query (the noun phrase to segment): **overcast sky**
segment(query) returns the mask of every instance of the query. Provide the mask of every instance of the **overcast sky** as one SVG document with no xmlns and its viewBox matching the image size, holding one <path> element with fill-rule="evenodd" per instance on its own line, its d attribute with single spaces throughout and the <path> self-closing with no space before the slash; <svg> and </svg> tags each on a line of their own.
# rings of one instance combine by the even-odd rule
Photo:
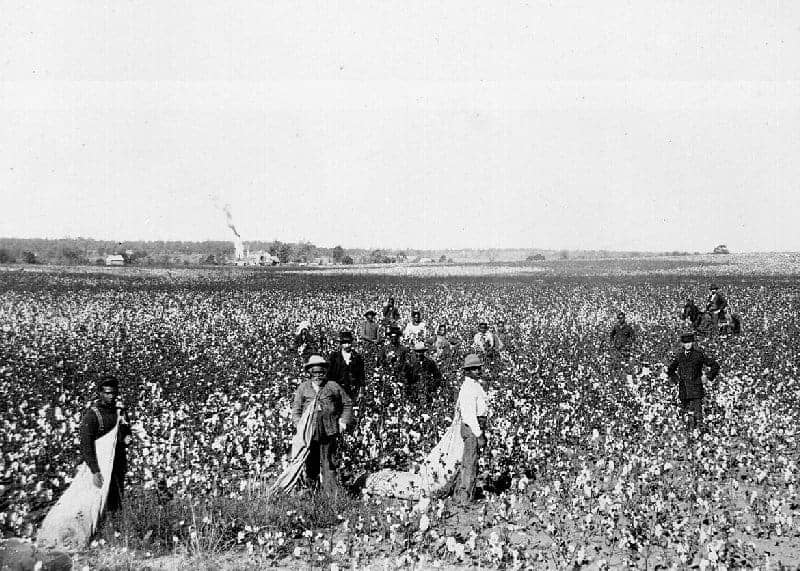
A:
<svg viewBox="0 0 800 571">
<path fill-rule="evenodd" d="M 2 2 L 0 25 L 0 236 L 202 240 L 230 238 L 222 207 L 227 203 L 243 239 L 308 240 L 320 246 L 425 248 L 522 247 L 636 250 L 708 250 L 720 242 L 737 251 L 800 250 L 800 3 L 756 1 L 448 2 L 180 2 L 144 1 Z"/>
</svg>

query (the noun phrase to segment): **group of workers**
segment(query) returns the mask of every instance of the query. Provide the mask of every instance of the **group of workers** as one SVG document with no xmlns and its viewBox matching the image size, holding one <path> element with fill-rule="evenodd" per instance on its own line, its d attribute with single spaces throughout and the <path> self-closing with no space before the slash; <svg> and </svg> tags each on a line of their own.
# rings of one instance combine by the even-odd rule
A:
<svg viewBox="0 0 800 571">
<path fill-rule="evenodd" d="M 355 336 L 351 331 L 340 331 L 337 350 L 324 357 L 311 333 L 311 324 L 304 320 L 295 331 L 296 348 L 302 359 L 307 378 L 295 390 L 292 411 L 296 427 L 307 407 L 313 405 L 313 436 L 305 466 L 305 482 L 314 490 L 319 486 L 330 492 L 337 490 L 337 448 L 341 434 L 352 427 L 355 419 L 354 410 L 365 386 L 365 358 L 354 348 Z M 368 310 L 357 330 L 357 338 L 365 352 L 375 356 L 375 365 L 394 377 L 403 385 L 406 398 L 423 406 L 428 405 L 444 381 L 438 364 L 453 357 L 453 346 L 448 338 L 446 324 L 439 325 L 434 336 L 428 338 L 428 328 L 418 309 L 411 312 L 411 319 L 403 329 L 398 324 L 400 313 L 391 297 L 382 310 L 383 320 L 378 324 L 376 311 Z M 487 321 L 481 320 L 460 368 L 464 376 L 455 403 L 462 422 L 461 431 L 464 447 L 457 498 L 464 502 L 475 501 L 478 460 L 486 442 L 488 407 L 487 376 L 482 374 L 487 363 L 512 342 L 502 320 L 490 331 Z M 700 348 L 696 336 L 697 315 L 691 309 L 682 316 L 695 330 L 680 335 L 681 348 L 667 368 L 667 376 L 678 385 L 678 400 L 687 417 L 687 426 L 691 431 L 703 425 L 702 403 L 705 393 L 702 376 L 706 367 L 709 382 L 714 382 L 720 370 L 719 363 Z M 81 427 L 81 448 L 83 459 L 92 471 L 95 485 L 102 488 L 103 480 L 96 459 L 94 441 L 117 425 L 118 414 L 115 403 L 119 388 L 116 378 L 106 375 L 98 383 L 98 402 L 84 412 Z M 113 509 L 120 505 L 124 486 L 125 464 L 125 445 L 130 431 L 120 433 L 112 478 L 109 506 Z M 636 333 L 620 311 L 610 333 L 612 351 L 625 358 L 630 357 Z M 719 331 L 721 316 L 729 306 L 716 284 L 711 284 L 706 310 L 714 323 L 714 331 Z"/>
</svg>

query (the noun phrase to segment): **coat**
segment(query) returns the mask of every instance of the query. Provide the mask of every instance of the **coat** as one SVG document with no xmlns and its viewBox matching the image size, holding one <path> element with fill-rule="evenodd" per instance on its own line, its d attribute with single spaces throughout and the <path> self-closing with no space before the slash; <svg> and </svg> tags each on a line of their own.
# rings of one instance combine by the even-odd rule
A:
<svg viewBox="0 0 800 571">
<path fill-rule="evenodd" d="M 352 424 L 352 400 L 343 388 L 334 381 L 327 381 L 321 387 L 319 392 L 318 409 L 314 413 L 316 417 L 313 421 L 316 425 L 321 422 L 326 435 L 331 436 L 338 434 L 339 430 L 338 422 L 340 418 L 346 425 Z M 305 408 L 313 403 L 317 395 L 311 380 L 306 380 L 296 389 L 292 410 L 293 420 L 296 426 Z"/>
<path fill-rule="evenodd" d="M 709 367 L 708 378 L 712 382 L 719 373 L 720 367 L 718 362 L 705 354 L 702 350 L 694 346 L 688 353 L 682 350 L 677 354 L 669 366 L 667 372 L 669 378 L 678 383 L 680 400 L 698 399 L 704 397 L 705 393 L 702 381 L 703 366 Z"/>
<path fill-rule="evenodd" d="M 347 392 L 351 399 L 355 399 L 364 385 L 365 371 L 363 357 L 355 351 L 351 351 L 351 358 L 349 366 L 345 361 L 341 351 L 337 351 L 330 354 L 328 361 L 329 365 L 326 377 L 330 381 L 335 381 Z"/>
</svg>

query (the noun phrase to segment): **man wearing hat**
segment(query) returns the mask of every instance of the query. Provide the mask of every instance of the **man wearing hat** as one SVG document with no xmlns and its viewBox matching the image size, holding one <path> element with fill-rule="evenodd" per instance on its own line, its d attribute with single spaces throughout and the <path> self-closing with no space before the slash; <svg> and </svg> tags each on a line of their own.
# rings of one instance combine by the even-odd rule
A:
<svg viewBox="0 0 800 571">
<path fill-rule="evenodd" d="M 358 332 L 359 341 L 367 346 L 375 345 L 379 339 L 379 327 L 375 320 L 376 314 L 374 310 L 371 309 L 364 313 L 365 320 L 359 325 Z"/>
<path fill-rule="evenodd" d="M 635 337 L 634 329 L 626 322 L 626 314 L 620 310 L 617 315 L 617 321 L 612 328 L 610 334 L 610 339 L 615 353 L 619 358 L 626 359 L 630 357 Z"/>
<path fill-rule="evenodd" d="M 102 488 L 104 483 L 97 456 L 95 441 L 111 431 L 117 426 L 119 415 L 117 404 L 117 397 L 119 393 L 118 380 L 112 375 L 105 375 L 97 383 L 98 396 L 96 402 L 83 413 L 80 429 L 80 446 L 82 459 L 87 465 L 92 473 L 94 485 L 98 488 Z M 120 509 L 124 493 L 124 481 L 127 468 L 126 446 L 130 439 L 131 431 L 127 422 L 120 422 L 117 437 L 113 467 L 106 506 L 109 511 L 116 511 Z"/>
<path fill-rule="evenodd" d="M 335 382 L 345 390 L 352 400 L 356 402 L 363 386 L 365 375 L 363 357 L 353 349 L 353 334 L 349 331 L 341 331 L 339 338 L 340 349 L 330 354 L 328 361 L 327 379 Z"/>
<path fill-rule="evenodd" d="M 702 379 L 703 367 L 708 367 L 708 380 L 714 382 L 721 368 L 718 362 L 704 353 L 702 349 L 696 346 L 694 333 L 688 332 L 680 336 L 682 347 L 668 367 L 667 374 L 670 379 L 678 384 L 680 406 L 689 415 L 687 427 L 690 431 L 701 426 L 703 421 L 702 402 L 705 395 Z"/>
<path fill-rule="evenodd" d="M 433 360 L 426 356 L 427 347 L 423 342 L 419 341 L 414 344 L 414 354 L 412 358 L 408 382 L 406 386 L 407 394 L 411 399 L 421 404 L 429 405 L 432 400 L 433 394 L 438 390 L 442 383 L 442 375 L 437 365 Z"/>
<path fill-rule="evenodd" d="M 322 356 L 315 354 L 310 357 L 304 366 L 309 378 L 301 383 L 295 392 L 292 411 L 294 425 L 298 426 L 304 411 L 310 406 L 315 407 L 311 421 L 314 427 L 305 466 L 307 482 L 315 489 L 321 476 L 323 490 L 332 494 L 338 489 L 337 470 L 335 463 L 338 435 L 346 430 L 352 421 L 352 400 L 344 389 L 335 381 L 329 381 L 326 377 L 328 363 Z"/>
<path fill-rule="evenodd" d="M 475 488 L 480 451 L 486 446 L 485 430 L 488 413 L 488 399 L 485 389 L 485 381 L 482 374 L 483 360 L 476 354 L 469 354 L 465 357 L 463 367 L 464 377 L 457 400 L 457 406 L 462 420 L 461 433 L 464 443 L 461 471 L 461 488 L 462 500 L 469 503 L 475 501 Z"/>
<path fill-rule="evenodd" d="M 382 347 L 378 359 L 378 365 L 383 368 L 391 371 L 397 380 L 405 384 L 407 379 L 410 357 L 408 347 L 404 346 L 400 341 L 402 333 L 401 329 L 397 325 L 389 327 L 389 342 Z"/>
</svg>

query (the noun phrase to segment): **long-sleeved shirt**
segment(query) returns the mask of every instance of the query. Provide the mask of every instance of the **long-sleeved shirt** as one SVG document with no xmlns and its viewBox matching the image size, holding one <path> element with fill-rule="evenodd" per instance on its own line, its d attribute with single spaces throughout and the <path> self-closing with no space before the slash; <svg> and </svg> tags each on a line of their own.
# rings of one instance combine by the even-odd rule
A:
<svg viewBox="0 0 800 571">
<path fill-rule="evenodd" d="M 457 404 L 459 410 L 461 414 L 462 422 L 470 428 L 477 438 L 483 434 L 478 418 L 488 416 L 488 398 L 485 391 L 479 382 L 467 376 L 465 376 L 458 395 Z"/>
<path fill-rule="evenodd" d="M 365 320 L 359 326 L 357 333 L 358 339 L 375 343 L 379 340 L 379 327 L 378 323 Z"/>
<path fill-rule="evenodd" d="M 345 390 L 335 381 L 327 381 L 319 387 L 319 398 L 317 402 L 317 408 L 314 412 L 314 422 L 316 426 L 321 426 L 329 437 L 339 432 L 338 420 L 342 420 L 348 426 L 352 421 L 352 400 Z M 318 394 L 311 380 L 305 380 L 297 389 L 294 396 L 292 412 L 294 424 L 297 425 L 306 407 L 311 405 Z"/>
<path fill-rule="evenodd" d="M 412 341 L 423 340 L 426 335 L 427 327 L 426 322 L 422 321 L 416 324 L 410 321 L 406 326 L 403 332 L 403 338 L 408 341 Z"/>
<path fill-rule="evenodd" d="M 634 343 L 635 335 L 633 328 L 627 323 L 617 323 L 611 328 L 610 337 L 611 341 L 615 349 L 619 350 L 628 347 L 628 348 Z"/>
<path fill-rule="evenodd" d="M 473 339 L 473 347 L 479 351 L 483 351 L 495 348 L 495 340 L 494 335 L 488 331 L 484 333 L 480 332 L 476 333 Z"/>
<path fill-rule="evenodd" d="M 81 452 L 82 459 L 88 466 L 93 474 L 100 472 L 96 451 L 95 441 L 112 430 L 116 426 L 118 413 L 115 406 L 103 406 L 98 403 L 84 411 L 81 422 L 80 434 Z"/>
</svg>

